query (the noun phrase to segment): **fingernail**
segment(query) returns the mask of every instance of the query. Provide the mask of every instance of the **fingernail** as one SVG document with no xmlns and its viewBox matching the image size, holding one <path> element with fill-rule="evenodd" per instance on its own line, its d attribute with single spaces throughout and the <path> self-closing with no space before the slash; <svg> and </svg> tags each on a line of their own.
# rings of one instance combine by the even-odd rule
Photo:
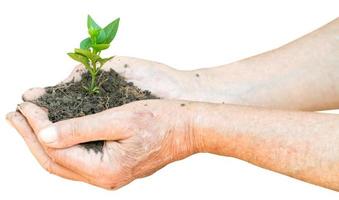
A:
<svg viewBox="0 0 339 200">
<path fill-rule="evenodd" d="M 50 126 L 40 131 L 39 136 L 40 139 L 45 143 L 52 143 L 57 141 L 57 131 L 55 127 L 54 126 Z"/>
</svg>

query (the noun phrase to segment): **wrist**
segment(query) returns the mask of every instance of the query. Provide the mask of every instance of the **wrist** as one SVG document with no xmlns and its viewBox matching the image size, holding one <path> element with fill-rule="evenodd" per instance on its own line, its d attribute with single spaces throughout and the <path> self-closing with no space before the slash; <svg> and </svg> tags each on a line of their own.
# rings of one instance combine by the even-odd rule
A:
<svg viewBox="0 0 339 200">
<path fill-rule="evenodd" d="M 192 126 L 194 131 L 194 141 L 196 152 L 203 152 L 216 154 L 220 155 L 231 156 L 232 154 L 232 150 L 236 144 L 234 139 L 236 136 L 234 129 L 232 126 L 231 118 L 237 117 L 233 112 L 237 112 L 234 106 L 222 104 L 204 103 L 194 103 L 192 116 L 193 116 L 192 122 Z"/>
</svg>

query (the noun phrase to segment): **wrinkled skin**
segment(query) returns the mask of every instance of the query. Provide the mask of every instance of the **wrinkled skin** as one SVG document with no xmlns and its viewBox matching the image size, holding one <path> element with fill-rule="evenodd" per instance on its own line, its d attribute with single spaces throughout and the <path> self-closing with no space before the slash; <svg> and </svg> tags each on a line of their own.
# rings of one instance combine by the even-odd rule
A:
<svg viewBox="0 0 339 200">
<path fill-rule="evenodd" d="M 12 112 L 7 115 L 8 120 L 22 136 L 39 163 L 49 172 L 65 178 L 89 183 L 107 189 L 116 189 L 132 181 L 137 178 L 149 175 L 171 162 L 187 157 L 196 151 L 190 124 L 192 120 L 182 101 L 148 100 L 135 102 L 107 110 L 103 112 L 79 118 L 52 123 L 48 118 L 48 111 L 28 102 L 23 103 L 18 106 L 19 112 Z M 105 70 L 113 69 L 140 88 L 144 90 L 149 90 L 154 94 L 160 97 L 169 99 L 174 98 L 184 98 L 188 94 L 189 89 L 183 87 L 185 80 L 178 72 L 163 64 L 127 57 L 115 57 L 105 65 Z M 77 144 L 95 140 L 106 140 L 102 153 L 96 153 L 85 149 Z M 39 134 L 48 127 L 58 131 L 58 142 L 50 143 L 43 141 Z M 45 93 L 44 88 L 33 88 L 24 93 L 23 97 L 24 101 L 34 100 Z M 85 71 L 81 65 L 73 69 L 73 73 L 62 82 L 77 81 L 81 78 L 81 74 Z M 183 112 L 172 112 L 179 109 Z"/>
</svg>

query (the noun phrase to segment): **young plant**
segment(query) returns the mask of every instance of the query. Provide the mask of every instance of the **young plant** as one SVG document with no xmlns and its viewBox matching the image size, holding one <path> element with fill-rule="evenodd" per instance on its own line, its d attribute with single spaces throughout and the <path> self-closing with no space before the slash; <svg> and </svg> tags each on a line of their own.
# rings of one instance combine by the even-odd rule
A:
<svg viewBox="0 0 339 200">
<path fill-rule="evenodd" d="M 90 85 L 83 87 L 91 94 L 99 92 L 99 88 L 96 82 L 96 78 L 103 65 L 113 57 L 103 58 L 99 56 L 102 50 L 108 49 L 117 32 L 119 24 L 120 18 L 115 19 L 113 22 L 109 23 L 106 27 L 102 28 L 94 21 L 90 15 L 88 15 L 87 22 L 89 37 L 81 41 L 80 48 L 75 48 L 73 53 L 67 53 L 71 58 L 83 64 L 91 76 L 91 81 Z"/>
</svg>

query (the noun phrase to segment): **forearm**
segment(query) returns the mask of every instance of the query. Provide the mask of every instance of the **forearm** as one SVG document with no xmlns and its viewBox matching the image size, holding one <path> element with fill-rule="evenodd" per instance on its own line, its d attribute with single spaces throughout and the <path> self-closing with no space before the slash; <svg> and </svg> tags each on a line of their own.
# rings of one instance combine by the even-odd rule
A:
<svg viewBox="0 0 339 200">
<path fill-rule="evenodd" d="M 218 104 L 207 104 L 196 103 L 192 104 L 194 115 L 194 129 L 197 147 L 199 152 L 208 152 L 216 154 L 234 157 L 244 160 L 264 168 L 269 169 L 290 176 L 312 183 L 333 189 L 339 191 L 339 116 L 327 114 L 272 110 L 241 106 L 237 106 Z"/>
<path fill-rule="evenodd" d="M 191 72 L 186 72 L 190 75 L 194 93 L 191 99 L 204 101 L 232 103 L 246 105 L 253 105 L 274 108 L 294 109 L 303 110 L 318 110 L 335 108 L 339 107 L 339 18 L 323 27 L 297 40 L 277 49 L 233 63 L 213 68 L 195 70 Z"/>
</svg>

